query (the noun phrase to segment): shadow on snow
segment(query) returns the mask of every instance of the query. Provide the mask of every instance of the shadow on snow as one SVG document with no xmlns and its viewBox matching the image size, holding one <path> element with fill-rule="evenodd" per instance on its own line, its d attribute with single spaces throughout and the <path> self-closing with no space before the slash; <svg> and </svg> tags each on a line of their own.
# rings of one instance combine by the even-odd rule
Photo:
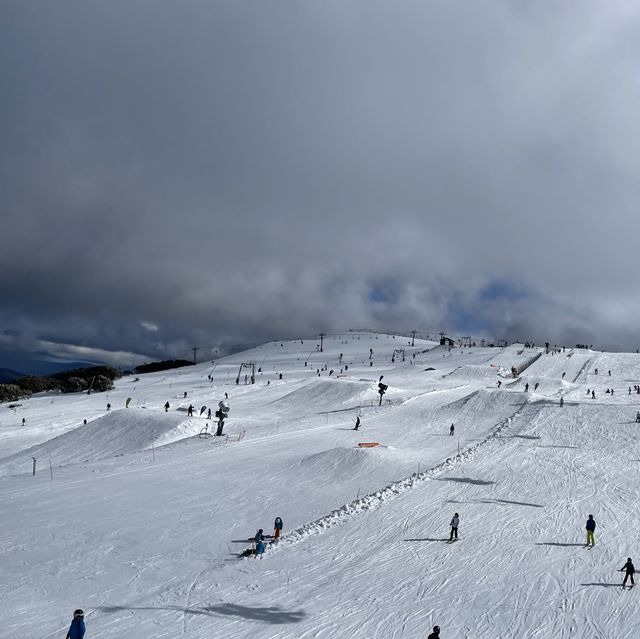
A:
<svg viewBox="0 0 640 639">
<path fill-rule="evenodd" d="M 293 611 L 286 611 L 277 606 L 263 607 L 251 607 L 228 603 L 196 608 L 185 608 L 178 606 L 150 607 L 109 606 L 101 606 L 96 609 L 106 613 L 130 610 L 148 611 L 161 610 L 172 610 L 186 614 L 211 616 L 216 617 L 240 617 L 248 620 L 273 624 L 298 623 L 307 615 L 303 610 Z"/>
</svg>

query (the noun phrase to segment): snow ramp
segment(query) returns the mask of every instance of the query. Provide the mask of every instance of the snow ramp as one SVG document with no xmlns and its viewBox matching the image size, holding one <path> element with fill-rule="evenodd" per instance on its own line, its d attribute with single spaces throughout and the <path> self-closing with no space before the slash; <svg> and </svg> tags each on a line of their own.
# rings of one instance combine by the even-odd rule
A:
<svg viewBox="0 0 640 639">
<path fill-rule="evenodd" d="M 273 401 L 269 405 L 272 410 L 281 411 L 289 415 L 307 415 L 319 412 L 342 410 L 356 407 L 365 399 L 375 399 L 377 395 L 372 382 L 349 381 L 344 379 L 317 378 L 299 388 Z"/>
<path fill-rule="evenodd" d="M 123 409 L 110 412 L 104 416 L 40 444 L 0 460 L 0 476 L 4 476 L 31 472 L 32 458 L 50 460 L 55 467 L 131 453 L 171 443 L 197 433 L 203 425 L 199 422 L 193 426 L 190 418 L 186 420 L 184 414 L 159 412 L 142 409 Z"/>
</svg>

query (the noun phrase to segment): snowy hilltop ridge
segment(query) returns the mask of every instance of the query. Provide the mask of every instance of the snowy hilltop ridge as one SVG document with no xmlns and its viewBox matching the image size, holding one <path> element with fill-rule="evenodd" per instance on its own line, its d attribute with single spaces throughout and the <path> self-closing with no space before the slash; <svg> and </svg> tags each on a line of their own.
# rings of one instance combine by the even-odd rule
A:
<svg viewBox="0 0 640 639">
<path fill-rule="evenodd" d="M 0 623 L 6 635 L 39 638 L 62 636 L 76 607 L 84 609 L 88 638 L 132 634 L 147 639 L 181 635 L 194 638 L 424 637 L 438 623 L 443 638 L 570 636 L 631 638 L 638 634 L 636 593 L 622 593 L 620 569 L 636 548 L 633 532 L 639 521 L 636 440 L 640 431 L 640 354 L 598 353 L 585 349 L 550 350 L 516 344 L 500 348 L 441 346 L 438 342 L 356 331 L 315 340 L 275 341 L 198 366 L 120 378 L 109 393 L 37 394 L 16 406 L 0 405 L 0 515 L 3 521 Z M 271 536 L 276 516 L 284 520 L 283 536 L 258 559 L 240 559 L 258 528 Z M 215 437 L 218 403 L 225 400 L 229 408 L 221 437 Z M 596 517 L 595 546 L 584 547 L 587 514 Z M 453 513 L 459 513 L 459 542 L 448 543 Z"/>
</svg>

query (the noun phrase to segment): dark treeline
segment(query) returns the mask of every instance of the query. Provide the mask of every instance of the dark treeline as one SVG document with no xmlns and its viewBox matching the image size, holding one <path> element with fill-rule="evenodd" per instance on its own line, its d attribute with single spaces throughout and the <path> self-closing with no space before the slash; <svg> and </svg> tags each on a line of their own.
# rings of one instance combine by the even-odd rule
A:
<svg viewBox="0 0 640 639">
<path fill-rule="evenodd" d="M 29 396 L 33 393 L 52 391 L 66 393 L 87 391 L 104 392 L 113 388 L 113 381 L 121 376 L 120 370 L 107 366 L 95 366 L 65 371 L 46 377 L 32 375 L 20 378 L 9 384 L 0 384 L 0 402 L 15 401 Z"/>
<path fill-rule="evenodd" d="M 134 371 L 139 374 L 146 373 L 155 372 L 187 366 L 192 366 L 193 362 L 186 360 L 163 360 L 165 361 L 154 362 L 137 366 Z"/>
</svg>

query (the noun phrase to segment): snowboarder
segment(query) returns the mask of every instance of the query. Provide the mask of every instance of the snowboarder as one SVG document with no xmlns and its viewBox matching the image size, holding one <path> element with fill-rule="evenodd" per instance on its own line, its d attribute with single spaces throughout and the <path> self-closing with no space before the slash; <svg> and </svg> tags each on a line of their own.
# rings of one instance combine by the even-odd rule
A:
<svg viewBox="0 0 640 639">
<path fill-rule="evenodd" d="M 193 416 L 193 406 L 191 403 L 188 408 L 188 416 L 191 417 Z"/>
<path fill-rule="evenodd" d="M 635 585 L 634 581 L 634 577 L 635 569 L 632 562 L 632 558 L 631 560 L 630 556 L 624 566 L 619 571 L 625 571 L 625 576 L 622 584 L 623 588 L 626 586 L 627 579 L 630 578 L 631 583 L 630 588 Z"/>
<path fill-rule="evenodd" d="M 586 523 L 586 545 L 588 548 L 590 544 L 592 548 L 595 544 L 594 534 L 596 526 L 596 523 L 592 515 L 590 514 Z"/>
<path fill-rule="evenodd" d="M 458 540 L 458 535 L 459 517 L 458 513 L 454 513 L 454 515 L 450 523 L 451 529 L 450 537 L 449 541 L 453 541 L 455 536 L 455 540 Z"/>
<path fill-rule="evenodd" d="M 280 517 L 276 517 L 274 524 L 274 537 L 273 535 L 274 540 L 278 539 L 281 537 L 283 526 L 283 522 L 281 518 Z"/>
<path fill-rule="evenodd" d="M 560 402 L 560 407 L 562 408 L 564 405 L 564 399 L 565 398 L 561 397 Z"/>
<path fill-rule="evenodd" d="M 165 412 L 169 412 L 168 411 L 170 407 L 170 403 L 167 401 L 164 406 Z"/>
<path fill-rule="evenodd" d="M 354 429 L 356 431 L 358 431 L 361 423 L 360 416 L 357 416 Z"/>
<path fill-rule="evenodd" d="M 455 428 L 453 422 L 450 427 L 450 431 L 449 435 L 452 436 L 454 435 Z"/>
<path fill-rule="evenodd" d="M 439 639 L 440 637 L 440 627 L 436 625 L 436 626 L 433 627 L 433 630 L 426 639 Z"/>
<path fill-rule="evenodd" d="M 84 619 L 84 613 L 82 609 L 76 609 L 73 614 L 73 619 L 72 621 L 65 639 L 83 639 L 86 629 Z"/>
</svg>

